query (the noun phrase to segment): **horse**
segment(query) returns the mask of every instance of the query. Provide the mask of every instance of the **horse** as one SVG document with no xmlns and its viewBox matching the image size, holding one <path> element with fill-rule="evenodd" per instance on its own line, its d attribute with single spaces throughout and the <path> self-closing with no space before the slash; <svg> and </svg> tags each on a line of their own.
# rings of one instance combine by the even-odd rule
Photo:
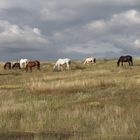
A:
<svg viewBox="0 0 140 140">
<path fill-rule="evenodd" d="M 11 62 L 6 62 L 4 65 L 4 69 L 6 70 L 7 69 L 11 69 Z"/>
<path fill-rule="evenodd" d="M 66 65 L 66 69 L 69 70 L 70 68 L 71 60 L 69 58 L 65 58 L 63 59 L 58 59 L 53 67 L 53 69 L 54 71 L 57 67 L 58 72 L 59 70 L 63 70 L 63 67 L 61 66 Z"/>
<path fill-rule="evenodd" d="M 128 55 L 124 56 L 122 56 L 118 59 L 117 64 L 118 67 L 120 65 L 120 61 L 122 66 L 123 66 L 123 62 L 128 62 L 129 66 L 133 66 L 133 60 L 132 56 Z"/>
<path fill-rule="evenodd" d="M 96 58 L 90 57 L 88 58 L 86 58 L 84 62 L 84 64 L 90 64 L 88 63 L 96 64 Z"/>
<path fill-rule="evenodd" d="M 20 68 L 26 68 L 26 66 L 29 60 L 27 59 L 20 59 L 20 63 L 19 61 L 20 65 Z"/>
<path fill-rule="evenodd" d="M 26 73 L 28 71 L 28 67 L 32 73 L 32 68 L 35 67 L 37 67 L 37 70 L 40 70 L 40 62 L 37 60 L 33 61 L 29 61 L 26 66 Z"/>
<path fill-rule="evenodd" d="M 21 64 L 17 62 L 12 65 L 12 69 L 21 69 L 20 65 Z"/>
</svg>

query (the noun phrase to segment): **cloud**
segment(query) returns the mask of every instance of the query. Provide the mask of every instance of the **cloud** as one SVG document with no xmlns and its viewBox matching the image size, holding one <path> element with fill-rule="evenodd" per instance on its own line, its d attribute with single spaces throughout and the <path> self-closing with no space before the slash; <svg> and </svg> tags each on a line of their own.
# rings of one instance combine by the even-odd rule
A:
<svg viewBox="0 0 140 140">
<path fill-rule="evenodd" d="M 118 26 L 121 28 L 123 25 L 123 27 L 125 26 L 129 26 L 127 27 L 131 26 L 140 25 L 140 12 L 137 11 L 133 9 L 128 11 L 127 11 L 117 14 L 111 15 L 113 16 L 109 19 L 111 20 L 94 20 L 92 21 L 88 24 L 86 26 L 89 30 L 93 30 L 91 29 L 96 30 L 94 29 L 98 30 L 102 30 L 106 28 L 111 29 L 109 28 L 114 28 Z"/>
<path fill-rule="evenodd" d="M 60 22 L 65 21 L 69 21 L 73 19 L 76 19 L 77 17 L 76 12 L 71 9 L 66 9 L 62 8 L 64 9 L 60 9 L 58 13 L 58 11 L 55 11 L 51 9 L 43 9 L 41 12 L 42 21 L 43 20 L 52 21 L 56 22 L 54 21 L 62 21 Z"/>
<path fill-rule="evenodd" d="M 0 55 L 0 59 L 1 57 L 14 52 L 19 52 L 15 54 L 19 56 L 20 54 L 27 55 L 33 57 L 37 55 L 41 58 L 53 58 L 53 59 L 65 56 L 73 57 L 78 58 L 88 55 L 106 56 L 115 56 L 125 54 L 129 54 L 138 55 L 140 54 L 138 50 L 139 49 L 140 23 L 140 13 L 139 9 L 140 5 L 140 0 L 75 0 L 68 1 L 64 0 L 30 0 L 26 1 L 20 0 L 0 0 Z M 11 55 L 15 58 L 15 55 Z"/>
<path fill-rule="evenodd" d="M 98 18 L 100 18 L 97 16 L 103 16 L 107 13 L 108 14 L 113 11 L 112 9 L 118 7 L 116 6 L 120 7 L 124 6 L 124 10 L 125 9 L 130 6 L 138 6 L 140 5 L 140 1 L 138 0 L 123 0 L 125 1 L 119 0 L 105 0 L 107 1 L 101 0 L 84 0 L 70 1 L 60 0 L 59 2 L 56 0 L 49 0 L 46 2 L 44 2 L 44 6 L 43 7 L 40 11 L 41 18 L 42 20 L 51 21 L 59 21 L 63 22 L 66 21 L 70 21 L 79 19 L 80 20 L 84 20 L 90 18 L 90 19 L 93 18 L 93 15 Z M 101 13 L 103 12 L 105 8 L 106 12 Z M 111 10 L 108 10 L 109 7 Z"/>
<path fill-rule="evenodd" d="M 112 44 L 108 43 L 103 43 L 91 41 L 87 42 L 89 43 L 83 44 L 77 44 L 76 46 L 65 48 L 67 49 L 63 50 L 64 53 L 68 53 L 75 52 L 89 55 L 91 54 L 96 55 L 94 54 L 98 54 L 113 53 L 111 52 L 115 53 L 118 53 L 122 51 L 121 49 L 117 48 Z"/>
<path fill-rule="evenodd" d="M 46 45 L 48 44 L 48 40 L 42 35 L 40 30 L 37 28 L 31 28 L 27 26 L 21 27 L 17 26 L 19 25 L 11 24 L 7 21 L 0 20 L 0 42 L 1 46 L 0 49 L 5 50 L 8 48 L 15 49 L 15 48 L 20 51 L 21 48 L 21 52 L 22 51 L 27 49 L 28 52 L 29 48 L 27 47 L 30 47 L 30 50 L 36 50 L 38 45 Z"/>
<path fill-rule="evenodd" d="M 85 25 L 77 27 L 66 29 L 62 31 L 55 32 L 53 35 L 54 41 L 52 42 L 60 43 L 62 44 L 60 50 L 59 48 L 59 52 L 70 54 L 74 53 L 81 54 L 89 55 L 92 54 L 97 54 L 102 56 L 106 56 L 106 54 L 113 55 L 111 54 L 118 55 L 130 53 L 128 54 L 133 54 L 137 53 L 135 49 L 138 49 L 138 41 L 135 42 L 135 46 L 137 42 L 137 47 L 134 47 L 134 40 L 136 40 L 140 34 L 138 29 L 140 26 L 139 19 L 140 21 L 140 12 L 132 9 L 130 10 L 119 13 L 113 14 L 110 18 L 106 19 L 93 20 L 88 23 Z"/>
<path fill-rule="evenodd" d="M 140 39 L 139 41 L 138 39 L 134 41 L 134 48 L 135 48 L 139 49 L 140 47 Z"/>
<path fill-rule="evenodd" d="M 113 15 L 112 19 L 111 20 L 112 23 L 116 23 L 115 22 L 119 24 L 120 25 L 128 25 L 132 24 L 130 25 L 135 24 L 140 24 L 140 13 L 137 11 L 133 9 L 128 11 L 127 11 L 123 13 Z"/>
<path fill-rule="evenodd" d="M 39 29 L 37 28 L 33 28 L 34 33 L 38 35 L 41 35 L 41 33 Z"/>
<path fill-rule="evenodd" d="M 41 1 L 37 0 L 30 0 L 26 1 L 20 0 L 11 0 L 13 1 L 9 0 L 0 0 L 0 8 L 3 9 L 14 8 L 18 7 L 19 8 L 30 9 L 34 10 L 32 9 L 36 9 L 41 8 L 39 7 L 43 4 L 41 3 L 45 0 L 39 0 Z"/>
</svg>

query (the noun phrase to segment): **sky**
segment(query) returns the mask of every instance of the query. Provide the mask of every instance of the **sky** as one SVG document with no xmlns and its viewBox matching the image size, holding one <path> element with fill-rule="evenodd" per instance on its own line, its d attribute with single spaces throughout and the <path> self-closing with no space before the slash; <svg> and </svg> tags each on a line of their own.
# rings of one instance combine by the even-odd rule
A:
<svg viewBox="0 0 140 140">
<path fill-rule="evenodd" d="M 128 54 L 134 56 L 140 56 L 140 0 L 0 0 L 0 60 L 18 60 L 22 58 L 33 59 L 45 60 L 49 60 L 67 57 L 71 59 L 81 59 L 86 57 L 109 58 L 115 58 L 124 55 Z"/>
</svg>

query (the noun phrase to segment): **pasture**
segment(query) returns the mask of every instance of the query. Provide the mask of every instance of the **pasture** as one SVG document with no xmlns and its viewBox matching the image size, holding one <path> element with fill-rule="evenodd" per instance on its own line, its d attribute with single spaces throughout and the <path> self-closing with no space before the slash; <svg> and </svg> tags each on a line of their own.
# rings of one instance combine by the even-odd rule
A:
<svg viewBox="0 0 140 140">
<path fill-rule="evenodd" d="M 140 137 L 140 60 L 134 60 L 134 66 L 128 66 L 128 64 L 124 64 L 124 67 L 117 67 L 116 60 L 97 60 L 97 65 L 84 65 L 79 61 L 72 62 L 72 66 L 69 71 L 55 72 L 52 69 L 55 62 L 41 62 L 41 72 L 34 70 L 32 73 L 18 70 L 3 70 L 3 65 L 0 66 L 0 138 L 11 139 L 17 138 L 18 135 L 22 139 L 22 135 L 28 139 L 43 140 L 43 139 L 56 140 L 64 140 L 62 139 L 71 140 L 112 140 L 116 139 L 121 140 L 138 140 Z"/>
</svg>

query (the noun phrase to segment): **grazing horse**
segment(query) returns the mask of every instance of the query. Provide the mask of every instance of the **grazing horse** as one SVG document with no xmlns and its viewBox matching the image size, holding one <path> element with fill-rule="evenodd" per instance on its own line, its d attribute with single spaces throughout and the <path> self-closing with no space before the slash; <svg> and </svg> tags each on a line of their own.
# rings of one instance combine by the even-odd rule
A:
<svg viewBox="0 0 140 140">
<path fill-rule="evenodd" d="M 26 68 L 26 66 L 29 60 L 27 59 L 21 59 L 20 62 L 20 68 Z"/>
<path fill-rule="evenodd" d="M 21 69 L 20 65 L 21 64 L 17 62 L 12 65 L 12 69 Z"/>
<path fill-rule="evenodd" d="M 61 66 L 66 65 L 66 69 L 69 70 L 70 68 L 71 60 L 69 58 L 65 58 L 63 59 L 58 59 L 55 64 L 53 68 L 54 71 L 57 67 L 58 72 L 59 70 L 63 70 L 63 67 Z"/>
<path fill-rule="evenodd" d="M 117 64 L 118 67 L 120 65 L 120 61 L 122 66 L 123 66 L 123 62 L 128 62 L 129 66 L 131 66 L 129 65 L 133 66 L 133 60 L 132 56 L 128 55 L 126 56 L 122 56 L 118 59 Z"/>
<path fill-rule="evenodd" d="M 37 67 L 37 70 L 40 70 L 40 62 L 37 60 L 33 61 L 29 61 L 26 66 L 26 73 L 28 71 L 28 67 L 32 73 L 32 68 L 35 67 Z"/>
<path fill-rule="evenodd" d="M 86 58 L 84 62 L 84 64 L 90 64 L 88 63 L 96 64 L 96 58 L 90 57 L 88 58 Z"/>
<path fill-rule="evenodd" d="M 4 65 L 4 69 L 6 70 L 7 69 L 11 69 L 11 62 L 6 62 Z"/>
</svg>

